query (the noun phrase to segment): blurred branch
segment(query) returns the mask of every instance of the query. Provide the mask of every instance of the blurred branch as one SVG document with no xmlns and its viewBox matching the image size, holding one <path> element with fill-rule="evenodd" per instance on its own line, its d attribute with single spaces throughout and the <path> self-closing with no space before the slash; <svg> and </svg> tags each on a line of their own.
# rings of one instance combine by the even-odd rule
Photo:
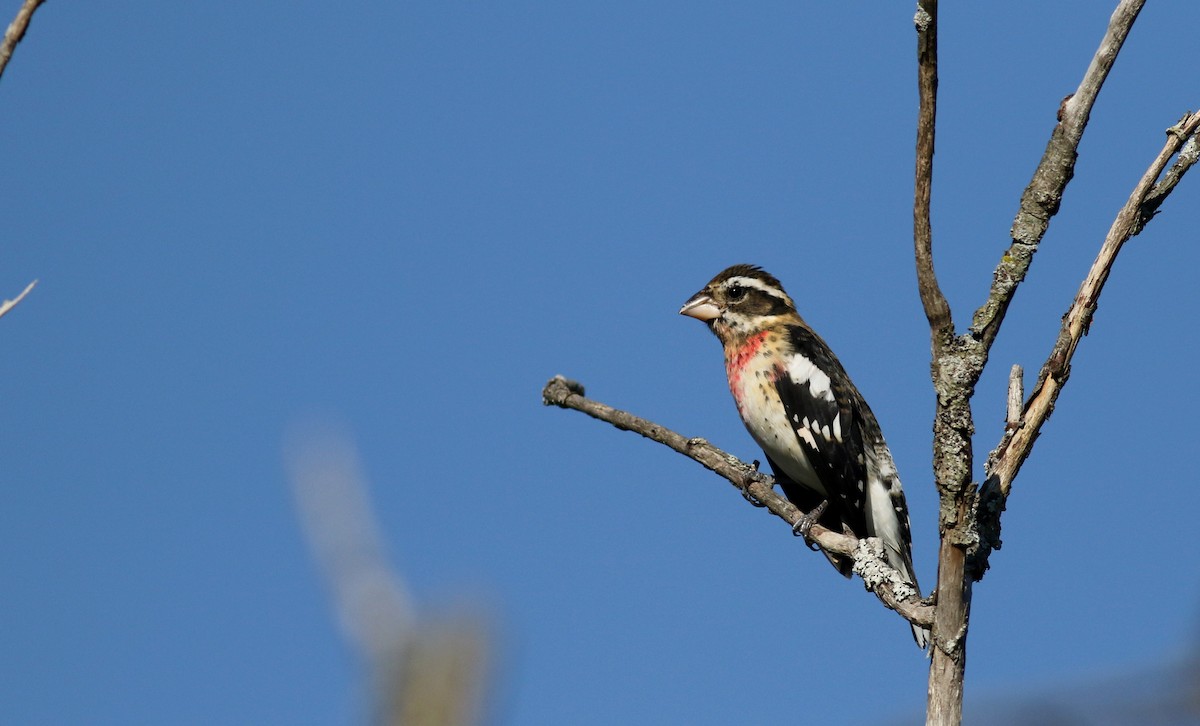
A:
<svg viewBox="0 0 1200 726">
<path fill-rule="evenodd" d="M 585 397 L 582 384 L 556 375 L 546 385 L 542 392 L 544 404 L 579 411 L 623 430 L 632 431 L 681 453 L 728 480 L 751 501 L 765 508 L 792 526 L 798 523 L 803 513 L 785 498 L 775 493 L 773 479 L 701 438 L 688 438 L 650 421 Z M 895 611 L 915 626 L 928 627 L 932 621 L 932 607 L 920 601 L 918 591 L 886 562 L 881 545 L 875 537 L 863 540 L 813 524 L 809 538 L 825 551 L 853 558 L 855 572 L 886 607 Z"/>
<path fill-rule="evenodd" d="M 23 39 L 33 14 L 45 0 L 25 0 L 12 23 L 8 27 L 0 44 L 0 76 L 2 76 L 17 44 Z"/>
<path fill-rule="evenodd" d="M 36 285 L 38 281 L 34 279 L 16 298 L 9 300 L 4 300 L 0 305 L 0 317 L 2 317 L 10 311 L 28 295 Z"/>
<path fill-rule="evenodd" d="M 296 436 L 286 449 L 286 461 L 302 528 L 333 599 L 341 629 L 369 668 L 376 723 L 388 726 L 464 726 L 480 721 L 486 638 L 479 618 L 466 617 L 426 624 L 417 620 L 403 578 L 388 564 L 382 538 L 352 444 L 344 437 L 325 431 Z"/>
<path fill-rule="evenodd" d="M 379 694 L 377 722 L 389 726 L 463 726 L 480 722 L 488 639 L 482 618 L 466 614 L 424 625 L 414 638 L 391 690 Z"/>
</svg>

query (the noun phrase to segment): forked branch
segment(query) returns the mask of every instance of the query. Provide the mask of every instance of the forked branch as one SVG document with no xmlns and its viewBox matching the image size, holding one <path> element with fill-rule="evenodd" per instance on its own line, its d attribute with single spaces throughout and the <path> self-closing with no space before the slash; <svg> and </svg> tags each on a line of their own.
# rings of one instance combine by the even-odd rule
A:
<svg viewBox="0 0 1200 726">
<path fill-rule="evenodd" d="M 1188 114 L 1168 130 L 1166 143 L 1137 184 L 1112 224 L 1099 252 L 1063 320 L 1057 340 L 1041 370 L 1033 391 L 1025 405 L 1019 425 L 1008 428 L 998 447 L 989 458 L 988 473 L 1003 498 L 1008 496 L 1013 479 L 1028 456 L 1041 428 L 1052 412 L 1056 401 L 1070 373 L 1070 365 L 1079 342 L 1087 333 L 1100 296 L 1115 261 L 1125 242 L 1142 230 L 1161 204 L 1200 156 L 1197 135 L 1200 130 L 1200 112 Z M 1173 157 L 1177 159 L 1165 176 L 1162 172 Z"/>
</svg>

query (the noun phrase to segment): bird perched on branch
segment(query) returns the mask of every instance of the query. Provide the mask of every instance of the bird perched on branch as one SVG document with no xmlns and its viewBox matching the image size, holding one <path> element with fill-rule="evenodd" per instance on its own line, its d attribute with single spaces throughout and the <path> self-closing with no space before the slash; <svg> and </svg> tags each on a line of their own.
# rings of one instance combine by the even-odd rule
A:
<svg viewBox="0 0 1200 726">
<path fill-rule="evenodd" d="M 920 591 L 912 565 L 909 513 L 896 468 L 875 416 L 827 344 L 805 323 L 777 278 L 755 266 L 737 264 L 720 273 L 684 304 L 679 313 L 704 321 L 722 343 L 729 386 L 745 426 L 762 449 L 785 496 L 803 512 L 834 532 L 848 531 L 859 538 L 877 537 L 882 541 L 887 561 Z M 824 553 L 839 572 L 849 578 L 853 562 L 849 557 Z M 927 644 L 928 632 L 913 626 L 914 638 L 923 649 Z"/>
</svg>

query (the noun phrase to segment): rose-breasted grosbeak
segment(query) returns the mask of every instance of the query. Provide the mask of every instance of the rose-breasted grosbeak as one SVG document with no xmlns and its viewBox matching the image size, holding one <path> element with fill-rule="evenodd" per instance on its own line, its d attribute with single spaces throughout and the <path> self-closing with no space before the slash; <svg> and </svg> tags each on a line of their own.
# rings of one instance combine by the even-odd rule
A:
<svg viewBox="0 0 1200 726">
<path fill-rule="evenodd" d="M 917 587 L 912 565 L 910 522 L 906 503 L 896 468 L 875 416 L 829 347 L 802 319 L 778 279 L 754 265 L 734 265 L 719 274 L 682 306 L 680 313 L 704 321 L 723 344 L 728 383 L 745 426 L 762 449 L 785 496 L 805 513 L 827 504 L 817 521 L 833 531 L 847 530 L 860 538 L 874 536 L 882 541 L 888 562 Z M 849 578 L 853 562 L 847 557 L 825 553 L 838 571 Z M 923 649 L 927 644 L 927 631 L 913 627 L 914 638 Z"/>
</svg>

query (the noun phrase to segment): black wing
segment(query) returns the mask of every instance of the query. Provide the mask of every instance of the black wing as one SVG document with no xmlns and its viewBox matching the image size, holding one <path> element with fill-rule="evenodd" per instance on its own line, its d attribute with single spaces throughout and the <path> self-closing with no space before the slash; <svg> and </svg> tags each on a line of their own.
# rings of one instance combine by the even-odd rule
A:
<svg viewBox="0 0 1200 726">
<path fill-rule="evenodd" d="M 804 326 L 795 326 L 790 330 L 794 353 L 787 357 L 790 365 L 776 378 L 776 385 L 787 419 L 829 499 L 829 507 L 821 522 L 838 532 L 844 524 L 859 538 L 867 536 L 866 503 L 867 469 L 862 431 L 861 397 L 853 387 L 839 362 L 821 338 Z M 794 498 L 786 483 L 780 481 L 786 496 L 801 508 L 812 501 L 813 492 L 797 492 Z"/>
</svg>

